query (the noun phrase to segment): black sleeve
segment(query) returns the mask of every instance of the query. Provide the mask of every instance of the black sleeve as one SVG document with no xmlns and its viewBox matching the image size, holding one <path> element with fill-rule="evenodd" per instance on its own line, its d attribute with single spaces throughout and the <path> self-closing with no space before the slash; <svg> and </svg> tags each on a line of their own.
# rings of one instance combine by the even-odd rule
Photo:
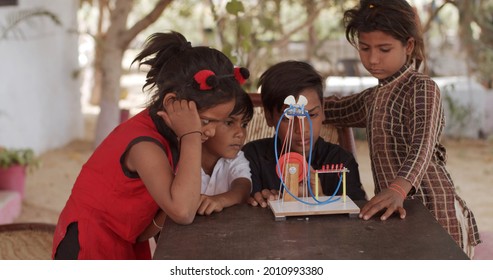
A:
<svg viewBox="0 0 493 280">
<path fill-rule="evenodd" d="M 251 142 L 246 144 L 243 148 L 244 155 L 245 157 L 249 162 L 251 174 L 252 186 L 252 190 L 251 194 L 261 191 L 262 187 L 261 178 L 260 161 L 260 157 L 259 152 L 256 148 L 256 146 Z"/>
<path fill-rule="evenodd" d="M 360 178 L 359 168 L 358 164 L 355 159 L 352 155 L 348 153 L 348 159 L 345 165 L 350 171 L 346 176 L 347 181 L 346 182 L 346 187 L 347 195 L 353 200 L 367 200 L 366 194 L 362 186 Z"/>
<path fill-rule="evenodd" d="M 346 194 L 353 200 L 366 200 L 366 194 L 361 183 L 358 165 L 353 155 L 338 145 L 319 140 L 317 143 L 314 155 L 315 159 L 312 165 L 315 169 L 320 169 L 322 165 L 329 164 L 343 164 L 349 171 L 346 175 Z M 322 185 L 324 195 L 330 196 L 334 193 L 339 182 L 340 177 L 332 173 L 333 174 L 322 174 L 320 178 Z M 337 193 L 337 195 L 342 195 L 342 184 Z"/>
</svg>

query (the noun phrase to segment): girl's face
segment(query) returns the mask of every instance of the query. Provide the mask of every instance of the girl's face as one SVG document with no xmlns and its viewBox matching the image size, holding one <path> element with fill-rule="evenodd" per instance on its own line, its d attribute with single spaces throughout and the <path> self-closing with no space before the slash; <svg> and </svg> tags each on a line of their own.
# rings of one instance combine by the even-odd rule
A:
<svg viewBox="0 0 493 280">
<path fill-rule="evenodd" d="M 392 75 L 402 68 L 402 67 L 406 62 L 408 57 L 412 52 L 414 48 L 414 39 L 412 38 L 408 39 L 407 43 L 404 45 L 398 40 L 391 36 L 381 31 L 374 31 L 372 32 L 360 33 L 358 39 L 358 50 L 360 58 L 364 66 L 375 78 L 384 79 Z"/>
<path fill-rule="evenodd" d="M 294 123 L 292 126 L 292 130 L 289 126 L 289 120 L 284 116 L 279 127 L 278 136 L 281 142 L 283 141 L 292 135 L 291 152 L 296 152 L 302 154 L 304 151 L 307 157 L 310 149 L 310 126 L 307 118 L 306 117 L 302 120 L 296 116 L 294 119 Z M 319 136 L 322 124 L 325 119 L 321 102 L 316 91 L 312 89 L 306 89 L 299 93 L 307 98 L 307 105 L 305 105 L 305 110 L 307 110 L 312 124 L 313 145 Z M 266 114 L 267 121 L 268 125 L 276 128 L 280 118 L 286 107 L 283 107 L 282 112 L 273 112 L 271 119 L 270 114 Z M 300 122 L 304 122 L 303 126 Z"/>
<path fill-rule="evenodd" d="M 229 118 L 229 115 L 233 109 L 235 104 L 235 100 L 231 100 L 231 101 L 218 105 L 200 112 L 199 113 L 202 123 L 202 131 L 203 135 L 202 138 L 202 142 L 204 142 L 208 139 L 213 137 L 216 133 L 217 127 L 223 123 L 223 122 Z"/>
</svg>

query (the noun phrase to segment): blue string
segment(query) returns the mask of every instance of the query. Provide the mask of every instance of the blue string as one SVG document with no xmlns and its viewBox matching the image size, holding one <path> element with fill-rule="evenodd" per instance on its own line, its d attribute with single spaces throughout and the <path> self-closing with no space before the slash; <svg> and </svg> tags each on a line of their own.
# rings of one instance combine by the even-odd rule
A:
<svg viewBox="0 0 493 280">
<path fill-rule="evenodd" d="M 318 200 L 314 195 L 310 186 L 308 189 L 310 195 L 316 203 L 313 203 L 302 200 L 295 195 L 292 194 L 286 186 L 283 178 L 283 174 L 281 171 L 279 163 L 279 156 L 277 148 L 278 146 L 278 140 L 279 128 L 283 118 L 287 115 L 294 117 L 298 117 L 303 116 L 307 117 L 309 122 L 310 132 L 310 145 L 309 152 L 308 167 L 311 167 L 312 154 L 313 142 L 313 135 L 312 122 L 308 112 L 304 108 L 302 104 L 300 109 L 291 104 L 283 113 L 279 119 L 275 132 L 275 138 L 274 145 L 275 151 L 276 165 L 277 169 L 283 189 L 296 200 L 302 203 L 309 205 L 323 205 L 338 201 L 341 198 L 333 199 L 337 193 L 340 187 L 342 180 L 342 176 L 340 176 L 338 184 L 334 192 L 327 200 L 323 201 Z M 310 182 L 310 173 L 312 172 L 307 172 L 307 181 Z"/>
</svg>

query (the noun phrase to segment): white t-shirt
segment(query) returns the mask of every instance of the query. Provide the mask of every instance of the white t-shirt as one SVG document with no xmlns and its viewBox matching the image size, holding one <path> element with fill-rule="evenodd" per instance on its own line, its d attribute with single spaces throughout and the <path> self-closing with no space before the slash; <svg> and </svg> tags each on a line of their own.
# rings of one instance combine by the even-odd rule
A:
<svg viewBox="0 0 493 280">
<path fill-rule="evenodd" d="M 234 159 L 228 159 L 220 158 L 214 167 L 213 171 L 211 176 L 207 175 L 201 168 L 201 194 L 210 195 L 208 196 L 217 195 L 229 191 L 231 188 L 231 183 L 236 179 L 241 177 L 246 178 L 251 181 L 251 174 L 250 169 L 249 162 L 244 156 L 243 152 L 241 150 Z"/>
</svg>

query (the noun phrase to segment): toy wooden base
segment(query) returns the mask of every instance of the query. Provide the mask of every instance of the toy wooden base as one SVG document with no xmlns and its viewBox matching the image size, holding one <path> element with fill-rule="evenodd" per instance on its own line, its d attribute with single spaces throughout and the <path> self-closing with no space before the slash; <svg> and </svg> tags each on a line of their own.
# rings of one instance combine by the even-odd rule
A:
<svg viewBox="0 0 493 280">
<path fill-rule="evenodd" d="M 269 206 L 274 214 L 276 222 L 277 221 L 285 220 L 287 216 L 302 216 L 317 215 L 340 214 L 348 214 L 351 216 L 355 216 L 360 213 L 360 209 L 347 195 L 344 203 L 342 196 L 334 196 L 331 200 L 339 200 L 324 204 L 310 205 L 297 201 L 290 201 L 276 200 L 268 201 Z M 317 203 L 312 197 L 299 198 L 306 202 L 313 203 Z M 325 196 L 320 196 L 317 200 L 323 202 L 330 198 Z"/>
</svg>

